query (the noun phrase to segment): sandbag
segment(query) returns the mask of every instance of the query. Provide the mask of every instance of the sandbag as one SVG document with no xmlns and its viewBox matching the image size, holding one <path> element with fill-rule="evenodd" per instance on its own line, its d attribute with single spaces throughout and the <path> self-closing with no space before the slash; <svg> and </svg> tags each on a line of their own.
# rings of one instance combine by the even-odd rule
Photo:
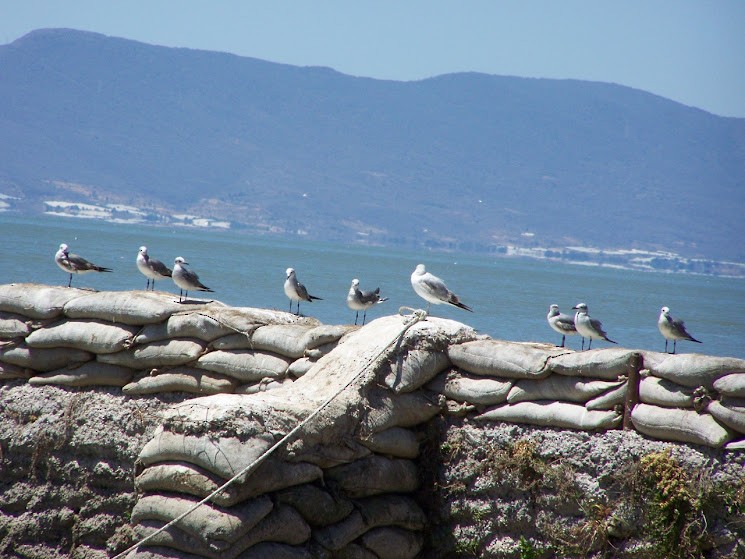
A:
<svg viewBox="0 0 745 559">
<path fill-rule="evenodd" d="M 642 403 L 665 407 L 678 408 L 688 408 L 692 409 L 694 406 L 694 400 L 693 389 L 678 385 L 671 381 L 665 379 L 652 376 L 647 376 L 642 378 L 639 384 L 639 399 Z"/>
<path fill-rule="evenodd" d="M 477 405 L 493 405 L 505 402 L 508 394 L 513 385 L 513 381 L 490 378 L 470 378 L 461 376 L 454 372 L 438 376 L 427 385 L 427 389 L 443 394 L 446 398 L 460 402 Z"/>
<path fill-rule="evenodd" d="M 372 389 L 368 394 L 368 411 L 361 421 L 362 433 L 366 434 L 379 432 L 394 427 L 411 427 L 427 421 L 439 413 L 443 407 L 443 403 L 432 398 L 420 391 L 412 393 L 395 395 L 386 390 L 380 389 Z"/>
<path fill-rule="evenodd" d="M 640 432 L 655 439 L 673 441 L 677 441 L 703 445 L 718 448 L 734 438 L 733 434 L 726 428 L 718 423 L 711 414 L 704 413 L 700 414 L 692 410 L 666 408 L 642 403 L 635 406 L 631 413 L 631 418 L 635 428 Z"/>
<path fill-rule="evenodd" d="M 77 319 L 90 318 L 132 325 L 143 325 L 163 322 L 173 314 L 183 311 L 185 306 L 174 301 L 173 295 L 156 292 L 134 291 L 124 292 L 98 292 L 74 299 L 65 304 L 64 312 L 67 317 Z M 190 310 L 194 310 L 194 305 L 189 305 Z"/>
<path fill-rule="evenodd" d="M 114 353 L 124 349 L 137 331 L 138 327 L 115 324 L 98 320 L 65 320 L 52 325 L 36 330 L 27 336 L 26 342 L 29 347 L 43 348 L 68 347 L 100 354 Z"/>
<path fill-rule="evenodd" d="M 745 397 L 745 374 L 741 373 L 735 373 L 726 375 L 725 375 L 713 382 L 713 388 L 721 394 L 732 397 Z"/>
<path fill-rule="evenodd" d="M 390 364 L 391 370 L 384 379 L 384 384 L 390 388 L 396 393 L 402 393 L 411 392 L 421 387 L 450 365 L 450 361 L 444 352 L 413 349 L 405 353 L 400 353 L 394 362 Z"/>
<path fill-rule="evenodd" d="M 121 387 L 129 383 L 134 374 L 134 370 L 124 367 L 91 361 L 78 366 L 72 366 L 37 375 L 29 379 L 29 383 L 33 385 L 54 385 L 76 387 L 99 386 L 108 386 Z"/>
<path fill-rule="evenodd" d="M 304 358 L 297 359 L 291 363 L 288 368 L 288 374 L 295 378 L 303 377 L 316 363 L 307 357 L 302 357 Z"/>
<path fill-rule="evenodd" d="M 222 509 L 210 504 L 203 504 L 178 522 L 176 527 L 208 544 L 212 550 L 225 551 L 238 539 L 250 531 L 256 524 L 270 513 L 273 508 L 272 501 L 267 497 L 260 497 L 227 509 Z M 194 507 L 197 502 L 180 496 L 146 495 L 140 497 L 132 509 L 131 523 L 136 524 L 146 520 L 155 520 L 166 524 Z"/>
<path fill-rule="evenodd" d="M 516 379 L 529 378 L 538 379 L 547 377 L 550 372 L 547 367 L 548 359 L 566 352 L 564 349 L 540 345 L 500 341 L 489 339 L 482 339 L 448 346 L 447 354 L 453 364 L 466 372 L 481 375 L 502 377 L 510 379 Z"/>
<path fill-rule="evenodd" d="M 205 342 L 196 339 L 187 338 L 183 339 L 174 339 L 161 341 L 139 346 L 111 354 L 98 355 L 98 361 L 111 364 L 119 365 L 141 370 L 153 368 L 184 365 L 196 361 L 205 349 Z"/>
<path fill-rule="evenodd" d="M 242 384 L 235 389 L 235 394 L 255 394 L 260 392 L 264 392 L 280 388 L 287 384 L 291 384 L 294 380 L 287 378 L 280 380 L 263 379 L 252 383 Z"/>
<path fill-rule="evenodd" d="M 229 377 L 188 367 L 181 366 L 162 370 L 155 369 L 148 374 L 122 387 L 122 391 L 128 395 L 137 395 L 154 394 L 168 392 L 184 392 L 205 395 L 234 392 L 238 384 L 236 380 Z"/>
<path fill-rule="evenodd" d="M 508 404 L 492 408 L 474 418 L 478 420 L 505 421 L 515 423 L 522 423 L 550 427 L 583 430 L 606 430 L 615 428 L 620 424 L 622 416 L 614 411 L 587 410 L 584 406 L 565 402 L 521 402 L 514 404 Z"/>
<path fill-rule="evenodd" d="M 723 396 L 721 399 L 721 404 L 728 408 L 741 413 L 745 413 L 745 398 Z"/>
<path fill-rule="evenodd" d="M 250 335 L 262 325 L 254 324 L 250 330 L 246 333 L 235 333 L 223 336 L 212 341 L 209 345 L 210 348 L 218 350 L 253 349 Z"/>
<path fill-rule="evenodd" d="M 306 349 L 312 349 L 327 343 L 336 341 L 349 331 L 349 326 L 337 326 L 323 325 L 312 327 L 300 324 L 279 325 L 268 325 L 255 330 L 251 337 L 253 349 L 267 351 L 295 359 L 303 357 Z"/>
<path fill-rule="evenodd" d="M 745 434 L 745 413 L 731 409 L 722 404 L 721 402 L 715 400 L 710 402 L 707 407 L 707 411 L 716 419 L 721 423 L 741 434 Z"/>
<path fill-rule="evenodd" d="M 612 410 L 619 405 L 625 404 L 628 387 L 628 381 L 623 381 L 617 387 L 606 392 L 586 402 L 585 405 L 586 409 L 591 410 Z"/>
<path fill-rule="evenodd" d="M 263 542 L 272 542 L 293 545 L 299 545 L 308 541 L 311 536 L 311 529 L 295 509 L 288 505 L 280 504 L 275 507 L 273 511 L 263 519 L 251 530 L 244 536 L 235 542 L 231 549 L 226 553 L 220 556 L 220 559 L 233 559 L 245 551 Z"/>
<path fill-rule="evenodd" d="M 353 542 L 348 544 L 338 551 L 334 552 L 333 557 L 335 559 L 380 559 L 378 555 L 360 545 Z"/>
<path fill-rule="evenodd" d="M 724 449 L 730 451 L 740 451 L 745 450 L 745 439 L 740 439 L 728 443 L 724 445 Z"/>
<path fill-rule="evenodd" d="M 656 376 L 664 378 L 680 385 L 695 388 L 699 386 L 703 386 L 708 389 L 712 389 L 715 381 L 732 373 L 745 373 L 745 360 L 727 357 L 719 357 L 696 354 L 668 354 L 652 352 L 644 352 L 644 365 Z"/>
<path fill-rule="evenodd" d="M 541 380 L 533 380 L 525 379 L 517 381 L 511 389 L 506 399 L 510 404 L 518 402 L 544 400 L 583 403 L 620 385 L 618 381 L 614 382 L 581 378 L 576 378 L 560 375 L 553 375 Z"/>
<path fill-rule="evenodd" d="M 210 438 L 203 436 L 185 435 L 162 430 L 158 430 L 150 441 L 144 446 L 139 455 L 139 459 L 145 466 L 159 462 L 168 461 L 184 461 L 194 464 L 227 480 L 231 478 L 252 463 L 274 443 L 273 437 L 269 434 L 257 435 L 245 442 L 233 437 Z M 244 483 L 245 475 L 238 480 Z"/>
<path fill-rule="evenodd" d="M 394 495 L 386 495 L 363 499 L 357 502 L 358 509 L 353 512 L 343 520 L 333 525 L 318 529 L 313 532 L 313 538 L 325 548 L 334 551 L 340 550 L 353 541 L 370 530 L 382 526 L 396 526 L 409 530 L 423 530 L 426 524 L 426 516 L 414 500 L 404 496 Z"/>
<path fill-rule="evenodd" d="M 282 378 L 286 374 L 290 361 L 289 359 L 280 355 L 250 350 L 238 350 L 230 351 L 216 350 L 208 353 L 199 358 L 195 364 L 197 368 L 208 370 L 227 375 L 244 383 L 258 381 L 264 378 Z"/>
<path fill-rule="evenodd" d="M 195 311 L 171 315 L 166 322 L 158 324 L 150 324 L 144 327 L 134 340 L 134 344 L 141 344 L 173 338 L 196 338 L 208 342 L 227 335 L 233 333 L 231 329 L 221 324 L 203 312 Z"/>
<path fill-rule="evenodd" d="M 336 488 L 349 498 L 358 498 L 387 493 L 407 493 L 415 491 L 419 486 L 418 472 L 415 464 L 410 460 L 394 458 L 390 459 L 376 454 L 350 463 L 327 469 L 324 473 L 324 477 L 328 482 L 333 481 Z"/>
<path fill-rule="evenodd" d="M 245 307 L 224 307 L 210 306 L 208 310 L 209 316 L 236 332 L 246 333 L 256 329 L 256 325 L 281 324 L 298 324 L 308 326 L 318 326 L 321 324 L 317 319 L 309 317 L 299 317 L 293 314 L 283 311 Z"/>
<path fill-rule="evenodd" d="M 0 362 L 34 370 L 40 372 L 47 372 L 66 367 L 73 364 L 81 364 L 94 358 L 93 354 L 81 350 L 66 348 L 30 348 L 24 343 L 17 345 L 0 347 Z"/>
<path fill-rule="evenodd" d="M 414 459 L 419 455 L 419 443 L 415 434 L 413 431 L 400 427 L 394 427 L 377 433 L 372 433 L 359 441 L 376 454 L 389 455 L 394 457 Z"/>
<path fill-rule="evenodd" d="M 31 332 L 30 325 L 31 321 L 27 317 L 12 313 L 4 312 L 0 312 L 0 339 L 10 339 L 20 337 L 25 337 Z"/>
<path fill-rule="evenodd" d="M 203 556 L 193 554 L 165 547 L 157 546 L 151 547 L 138 547 L 127 555 L 126 555 L 125 559 L 203 559 Z"/>
<path fill-rule="evenodd" d="M 164 525 L 163 521 L 147 520 L 143 520 L 134 526 L 135 535 L 138 540 L 149 538 L 145 545 L 141 546 L 141 549 L 146 549 L 152 547 L 162 547 L 171 548 L 189 554 L 193 554 L 200 558 L 219 559 L 224 555 L 222 552 L 212 550 L 207 543 L 200 538 L 192 535 L 182 530 L 175 526 L 171 526 L 159 532 Z"/>
<path fill-rule="evenodd" d="M 375 553 L 377 557 L 384 557 L 387 559 L 413 559 L 418 555 L 423 546 L 423 535 L 419 532 L 414 532 L 400 528 L 387 526 L 383 527 L 375 528 L 365 533 L 362 537 L 362 542 L 366 548 L 371 550 Z"/>
<path fill-rule="evenodd" d="M 35 373 L 30 369 L 21 367 L 7 363 L 0 362 L 0 380 L 27 379 Z"/>
<path fill-rule="evenodd" d="M 320 488 L 311 484 L 303 484 L 280 491 L 273 496 L 278 503 L 284 503 L 293 506 L 303 518 L 312 526 L 326 526 L 340 521 L 351 513 L 354 507 L 351 501 L 344 499 L 337 498 Z"/>
<path fill-rule="evenodd" d="M 251 547 L 239 555 L 236 559 L 314 559 L 314 556 L 306 548 L 271 542 L 263 542 Z"/>
<path fill-rule="evenodd" d="M 607 348 L 578 352 L 573 352 L 551 357 L 547 364 L 547 368 L 551 372 L 574 377 L 591 377 L 608 381 L 617 380 L 619 376 L 627 375 L 637 352 L 621 348 Z"/>
<path fill-rule="evenodd" d="M 49 319 L 61 316 L 65 305 L 74 299 L 90 295 L 91 291 L 74 288 L 56 287 L 29 283 L 12 284 L 0 285 L 0 311 L 4 311 L 35 319 Z"/>
</svg>

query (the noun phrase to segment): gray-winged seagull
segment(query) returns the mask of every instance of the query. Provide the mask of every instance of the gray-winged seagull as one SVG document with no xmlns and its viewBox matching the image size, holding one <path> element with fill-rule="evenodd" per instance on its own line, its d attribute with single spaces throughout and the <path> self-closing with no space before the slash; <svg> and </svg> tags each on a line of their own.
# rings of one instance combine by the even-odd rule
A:
<svg viewBox="0 0 745 559">
<path fill-rule="evenodd" d="M 297 301 L 297 314 L 299 317 L 299 305 L 301 300 L 304 301 L 311 302 L 314 300 L 322 300 L 322 298 L 310 295 L 304 285 L 297 280 L 296 274 L 294 268 L 287 268 L 286 273 L 286 279 L 284 283 L 284 292 L 290 300 L 290 312 L 292 312 L 292 305 L 293 301 Z"/>
<path fill-rule="evenodd" d="M 139 270 L 147 278 L 146 291 L 149 287 L 154 291 L 154 284 L 156 280 L 164 279 L 172 277 L 172 270 L 159 260 L 151 258 L 148 254 L 147 246 L 140 246 L 136 260 L 136 264 Z"/>
<path fill-rule="evenodd" d="M 189 290 L 196 290 L 208 292 L 213 292 L 213 290 L 207 287 L 200 282 L 198 275 L 187 267 L 188 263 L 184 258 L 179 256 L 174 261 L 174 267 L 172 273 L 172 278 L 176 285 L 180 288 L 179 303 L 182 303 L 182 294 L 185 301 L 187 299 Z"/>
<path fill-rule="evenodd" d="M 68 285 L 70 288 L 73 274 L 83 274 L 91 272 L 112 272 L 112 269 L 95 265 L 79 255 L 69 253 L 69 249 L 67 244 L 62 243 L 56 253 L 54 258 L 57 265 L 64 271 L 70 274 Z"/>
<path fill-rule="evenodd" d="M 615 344 L 618 343 L 608 338 L 602 327 L 602 324 L 599 320 L 591 318 L 588 313 L 588 306 L 584 303 L 578 303 L 573 309 L 577 311 L 574 318 L 574 323 L 577 331 L 582 337 L 582 348 L 584 351 L 584 338 L 589 338 L 588 350 L 591 349 L 591 344 L 593 339 L 601 339 L 611 343 Z"/>
<path fill-rule="evenodd" d="M 578 333 L 572 316 L 566 314 L 560 313 L 558 305 L 552 304 L 549 308 L 547 319 L 549 325 L 553 330 L 562 335 L 562 339 L 560 347 L 564 347 L 566 335 L 577 335 Z"/>
<path fill-rule="evenodd" d="M 428 302 L 427 312 L 429 314 L 430 304 L 448 304 L 472 312 L 472 309 L 460 301 L 457 295 L 450 291 L 441 279 L 427 272 L 423 264 L 418 264 L 411 276 L 411 283 L 414 290 L 418 295 Z"/>
<path fill-rule="evenodd" d="M 698 343 L 702 343 L 687 332 L 684 321 L 674 319 L 670 314 L 670 309 L 667 307 L 662 307 L 658 320 L 658 327 L 665 340 L 665 354 L 668 350 L 668 340 L 674 341 L 673 354 L 676 354 L 676 346 L 677 340 L 686 340 Z"/>
<path fill-rule="evenodd" d="M 355 326 L 357 323 L 359 310 L 363 310 L 363 325 L 365 324 L 366 316 L 366 310 L 376 304 L 389 300 L 385 297 L 380 298 L 380 289 L 379 287 L 372 291 L 364 291 L 359 289 L 359 280 L 355 278 L 352 281 L 347 297 L 347 304 L 349 308 L 356 311 L 355 322 Z"/>
</svg>

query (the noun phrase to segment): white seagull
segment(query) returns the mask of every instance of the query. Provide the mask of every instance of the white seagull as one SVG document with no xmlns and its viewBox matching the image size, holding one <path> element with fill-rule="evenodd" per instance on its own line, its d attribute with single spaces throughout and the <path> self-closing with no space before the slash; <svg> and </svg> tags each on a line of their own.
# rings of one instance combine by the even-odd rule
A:
<svg viewBox="0 0 745 559">
<path fill-rule="evenodd" d="M 582 337 L 582 348 L 584 351 L 584 338 L 589 338 L 588 350 L 591 349 L 591 344 L 593 339 L 601 339 L 611 343 L 615 344 L 618 343 L 608 338 L 602 327 L 602 324 L 599 320 L 591 318 L 588 314 L 588 306 L 584 303 L 578 303 L 573 309 L 577 311 L 574 318 L 574 323 L 577 331 Z"/>
<path fill-rule="evenodd" d="M 572 316 L 566 314 L 560 313 L 558 305 L 551 304 L 547 316 L 547 320 L 549 325 L 553 330 L 562 335 L 562 341 L 560 347 L 564 347 L 566 335 L 577 335 L 578 333 Z"/>
<path fill-rule="evenodd" d="M 686 340 L 698 343 L 702 343 L 687 332 L 684 321 L 674 319 L 670 314 L 670 309 L 667 307 L 662 307 L 657 323 L 659 329 L 665 340 L 665 354 L 668 350 L 668 341 L 672 340 L 674 345 L 672 354 L 676 354 L 676 346 L 677 340 Z"/>
<path fill-rule="evenodd" d="M 299 317 L 299 305 L 301 300 L 304 301 L 311 302 L 314 300 L 322 300 L 322 298 L 310 295 L 304 285 L 297 280 L 296 274 L 294 268 L 287 268 L 286 273 L 286 279 L 284 283 L 284 292 L 290 300 L 290 312 L 292 312 L 292 305 L 293 301 L 297 301 L 297 314 Z"/>
<path fill-rule="evenodd" d="M 64 271 L 70 274 L 68 285 L 70 288 L 73 274 L 83 274 L 91 272 L 112 272 L 112 269 L 95 265 L 79 255 L 69 253 L 69 249 L 67 244 L 62 243 L 56 253 L 54 258 L 57 265 Z"/>
<path fill-rule="evenodd" d="M 430 304 L 448 304 L 472 312 L 472 309 L 460 301 L 457 295 L 450 291 L 441 279 L 427 272 L 423 264 L 418 264 L 411 276 L 411 283 L 414 290 L 418 295 L 428 302 L 427 312 L 429 314 Z"/>
<path fill-rule="evenodd" d="M 146 291 L 149 287 L 154 291 L 154 282 L 158 280 L 172 277 L 172 270 L 159 260 L 149 257 L 146 246 L 140 246 L 136 260 L 136 264 L 139 270 L 147 278 Z"/>
<path fill-rule="evenodd" d="M 200 282 L 198 275 L 187 267 L 188 263 L 184 258 L 179 256 L 174 261 L 174 267 L 172 273 L 172 278 L 176 285 L 180 288 L 179 303 L 182 303 L 182 294 L 185 301 L 187 299 L 189 290 L 196 290 L 208 292 L 213 292 L 213 290 L 207 287 Z"/>
<path fill-rule="evenodd" d="M 389 300 L 385 297 L 381 298 L 379 287 L 372 291 L 363 291 L 359 289 L 359 280 L 355 278 L 352 281 L 347 297 L 347 304 L 349 308 L 356 311 L 355 322 L 355 326 L 357 323 L 359 310 L 363 310 L 363 325 L 365 324 L 366 316 L 366 310 L 376 304 Z"/>
</svg>

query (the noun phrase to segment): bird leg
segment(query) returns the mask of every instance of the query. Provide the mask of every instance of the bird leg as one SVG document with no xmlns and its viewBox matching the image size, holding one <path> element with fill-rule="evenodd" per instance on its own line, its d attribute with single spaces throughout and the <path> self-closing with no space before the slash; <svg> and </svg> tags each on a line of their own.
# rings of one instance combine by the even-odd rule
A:
<svg viewBox="0 0 745 559">
<path fill-rule="evenodd" d="M 560 347 L 565 347 L 565 335 L 562 335 L 562 341 Z"/>
<path fill-rule="evenodd" d="M 358 311 L 356 311 L 356 313 L 354 325 L 357 325 L 358 317 Z"/>
<path fill-rule="evenodd" d="M 363 325 L 365 325 L 366 317 L 366 310 L 365 308 L 363 315 Z"/>
<path fill-rule="evenodd" d="M 73 274 L 71 272 L 70 274 L 68 285 L 68 287 L 71 287 L 71 283 Z"/>
<path fill-rule="evenodd" d="M 588 346 L 588 350 L 592 349 L 591 348 L 592 338 L 590 338 L 589 341 Z"/>
<path fill-rule="evenodd" d="M 676 352 L 676 346 L 677 340 L 674 340 L 674 343 L 673 354 L 677 353 Z"/>
</svg>

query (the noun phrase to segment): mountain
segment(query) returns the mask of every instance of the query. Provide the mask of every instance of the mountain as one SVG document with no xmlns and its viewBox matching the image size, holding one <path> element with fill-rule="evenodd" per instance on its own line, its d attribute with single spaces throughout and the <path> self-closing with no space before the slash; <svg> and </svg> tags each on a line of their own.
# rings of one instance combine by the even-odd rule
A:
<svg viewBox="0 0 745 559">
<path fill-rule="evenodd" d="M 568 80 L 530 79 L 469 73 L 449 74 L 419 81 L 401 82 L 353 77 L 322 67 L 296 67 L 222 53 L 163 47 L 69 29 L 36 30 L 0 49 L 0 193 L 19 198 L 15 206 L 27 211 L 44 211 L 44 200 L 127 204 L 164 213 L 189 213 L 230 222 L 249 231 L 301 234 L 320 239 L 465 250 L 493 250 L 495 246 L 554 247 L 577 246 L 673 251 L 685 257 L 745 261 L 745 119 L 721 117 L 644 92 L 613 84 Z"/>
</svg>

